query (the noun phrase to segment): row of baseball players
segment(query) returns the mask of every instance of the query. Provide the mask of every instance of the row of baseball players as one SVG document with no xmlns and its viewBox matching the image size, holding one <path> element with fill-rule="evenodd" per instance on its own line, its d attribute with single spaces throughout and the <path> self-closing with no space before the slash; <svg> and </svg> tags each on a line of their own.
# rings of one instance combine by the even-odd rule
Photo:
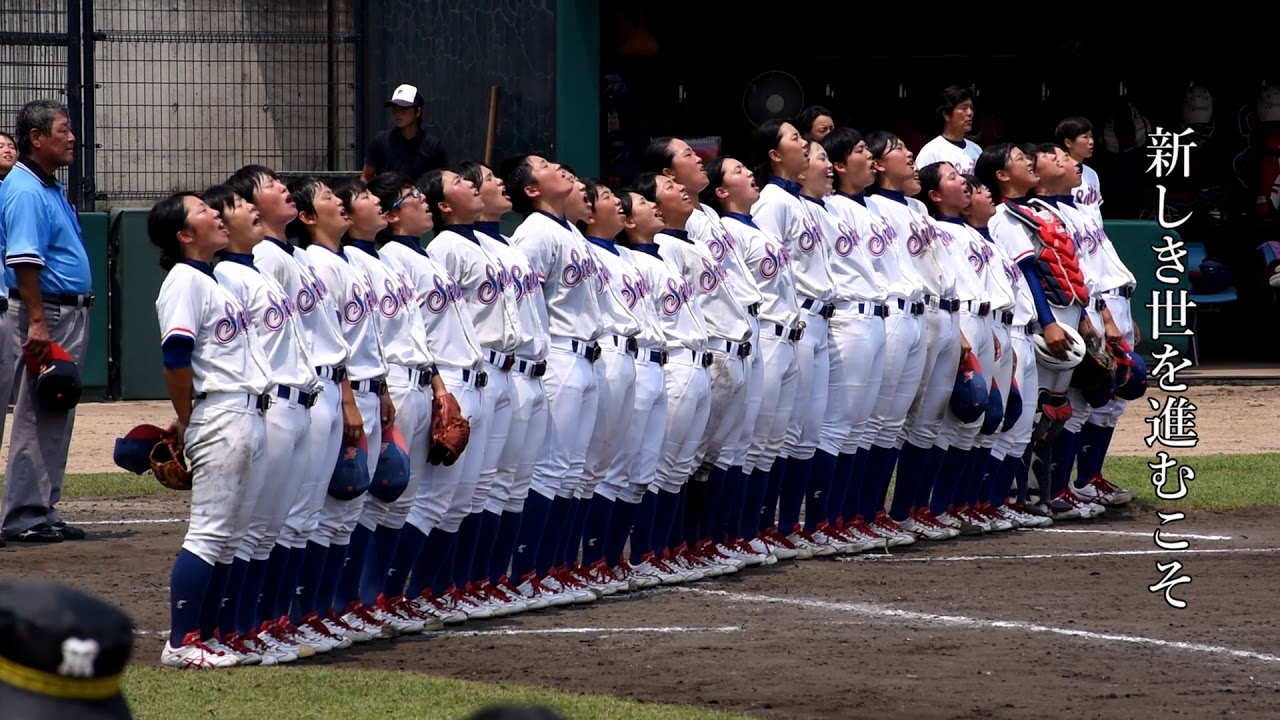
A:
<svg viewBox="0 0 1280 720">
<path fill-rule="evenodd" d="M 1032 235 L 993 205 L 987 186 L 1006 199 L 1068 191 L 1077 169 L 1057 151 L 993 147 L 985 184 L 967 180 L 943 163 L 917 173 L 909 151 L 893 135 L 838 130 L 816 145 L 786 123 L 770 123 L 756 133 L 755 171 L 728 157 L 708 167 L 679 139 L 656 140 L 649 154 L 653 169 L 625 193 L 582 180 L 536 154 L 509 159 L 497 175 L 479 163 L 431 173 L 418 184 L 394 175 L 327 185 L 310 178 L 285 186 L 269 169 L 251 165 L 202 195 L 176 195 L 153 208 L 148 229 L 169 273 L 157 301 L 169 388 L 194 480 L 191 524 L 171 576 L 171 634 L 161 661 L 176 668 L 283 662 L 371 639 L 736 571 L 746 566 L 1011 527 L 1091 514 L 1127 495 L 1102 481 L 1098 452 L 1072 487 L 1042 475 L 1038 513 L 1029 501 L 1024 455 L 1037 417 L 1057 418 L 1049 446 L 1089 423 L 1109 429 L 1122 404 L 1064 414 L 1067 384 L 1037 365 L 1033 333 L 1043 331 L 1041 357 L 1066 356 L 1071 340 L 1055 324 L 1104 326 L 1107 336 L 1132 332 L 1120 302 L 1133 278 L 1114 286 L 1100 269 L 1058 308 L 1030 289 L 1019 261 L 1035 253 Z M 395 426 L 410 448 L 410 486 L 397 496 L 340 497 L 328 490 L 339 451 L 364 438 L 373 475 L 385 429 Z M 1055 389 L 1045 401 L 1028 391 L 1014 423 L 962 422 L 947 410 L 962 355 L 975 357 L 993 386 Z M 432 399 L 469 419 L 472 439 L 457 463 L 444 467 L 426 462 Z M 1095 218 L 1054 206 L 1085 244 L 1106 241 Z M 500 234 L 496 221 L 513 208 L 527 217 L 511 239 Z M 1084 315 L 1081 301 L 1091 291 L 1108 300 Z M 884 503 L 896 467 L 892 508 Z"/>
</svg>

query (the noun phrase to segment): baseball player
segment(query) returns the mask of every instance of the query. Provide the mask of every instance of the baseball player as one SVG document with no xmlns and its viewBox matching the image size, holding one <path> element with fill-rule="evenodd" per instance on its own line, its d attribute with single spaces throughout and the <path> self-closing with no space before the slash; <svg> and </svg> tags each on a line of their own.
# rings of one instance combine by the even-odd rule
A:
<svg viewBox="0 0 1280 720">
<path fill-rule="evenodd" d="M 446 522 L 451 528 L 455 514 L 459 523 L 453 597 L 468 606 L 484 607 L 489 599 L 474 586 L 486 573 L 478 575 L 475 560 L 481 537 L 484 508 L 498 471 L 499 458 L 505 446 L 512 416 L 510 371 L 515 365 L 515 351 L 526 339 L 517 315 L 517 296 L 509 272 L 498 256 L 499 242 L 475 230 L 474 225 L 486 208 L 479 188 L 452 170 L 430 173 L 424 183 L 428 205 L 436 222 L 437 235 L 426 247 L 428 255 L 445 267 L 461 288 L 485 357 L 488 382 L 484 394 L 485 402 L 481 412 L 485 426 L 484 437 L 477 437 L 474 425 L 468 450 L 484 454 L 479 479 L 464 478 Z M 491 523 L 485 545 L 491 544 L 496 530 Z"/>
<path fill-rule="evenodd" d="M 713 160 L 707 167 L 709 182 L 702 194 L 702 206 L 720 215 L 727 236 L 734 238 L 752 282 L 761 296 L 758 318 L 759 345 L 754 346 L 755 368 L 751 382 L 760 387 L 760 402 L 749 430 L 748 450 L 742 472 L 748 480 L 736 530 L 737 548 L 746 555 L 748 564 L 774 564 L 779 559 L 794 559 L 796 550 L 777 544 L 762 532 L 775 524 L 776 496 L 769 512 L 764 511 L 770 476 L 776 459 L 781 453 L 794 406 L 797 380 L 796 345 L 804 330 L 791 267 L 791 253 L 779 239 L 760 230 L 750 213 L 762 193 L 751 170 L 738 160 L 726 157 Z"/>
<path fill-rule="evenodd" d="M 750 214 L 758 226 L 767 234 L 778 238 L 791 254 L 793 275 L 806 329 L 796 346 L 798 375 L 795 402 L 782 455 L 773 467 L 779 474 L 776 496 L 773 489 L 774 478 L 765 505 L 772 508 L 772 497 L 778 497 L 778 524 L 767 532 L 777 545 L 796 551 L 798 559 L 812 558 L 816 549 L 799 524 L 800 507 L 807 493 L 812 459 L 818 445 L 827 402 L 829 319 L 834 312 L 834 291 L 827 263 L 827 252 L 801 195 L 801 181 L 809 167 L 808 143 L 791 123 L 771 121 L 762 124 L 753 135 L 754 176 L 769 178 Z"/>
<path fill-rule="evenodd" d="M 1022 392 L 1022 388 L 1038 387 L 1037 370 L 1033 347 L 1025 329 L 1034 315 L 1034 299 L 1020 270 L 989 233 L 988 224 L 997 212 L 991 193 L 975 176 L 966 175 L 971 201 L 964 214 L 967 227 L 978 234 L 984 243 L 983 252 L 990 251 L 989 271 L 986 275 L 994 315 L 998 320 L 995 329 L 997 345 L 1000 349 L 998 380 L 1010 376 L 1009 384 L 1001 386 L 1005 391 L 1006 411 L 997 432 L 979 434 L 977 447 L 990 447 L 988 470 L 992 482 L 990 500 L 994 507 L 1004 507 L 1013 514 L 1013 520 L 1018 527 L 1043 527 L 1052 524 L 1052 519 L 1029 512 L 1025 506 L 1026 490 L 1023 456 L 1030 437 L 1036 399 L 1031 392 Z M 1010 494 L 1021 476 L 1021 483 L 1017 497 L 1010 501 Z"/>
<path fill-rule="evenodd" d="M 1036 320 L 1047 354 L 1059 361 L 1066 359 L 1072 342 L 1063 326 L 1073 329 L 1080 324 L 1083 306 L 1088 300 L 1088 293 L 1076 262 L 1074 245 L 1069 235 L 1050 213 L 1026 209 L 1027 197 L 1040 182 L 1035 161 L 1020 148 L 1007 142 L 985 149 L 975 168 L 975 175 L 991 188 L 1001 206 L 989 225 L 991 234 L 1019 266 L 1035 299 Z M 1053 445 L 1071 413 L 1066 395 L 1071 374 L 1038 358 L 1039 396 L 1027 466 L 1041 495 L 1037 508 L 1042 514 L 1079 512 L 1069 498 L 1052 496 L 1048 472 L 1051 464 Z M 1051 244 L 1042 238 L 1041 229 L 1054 238 Z"/>
<path fill-rule="evenodd" d="M 351 256 L 354 251 L 342 246 L 342 238 L 352 225 L 340 198 L 325 184 L 313 178 L 301 178 L 290 183 L 287 190 L 300 212 L 285 230 L 305 247 L 318 278 L 333 294 L 341 330 L 351 351 L 346 370 L 367 443 L 370 476 L 376 470 L 383 428 L 394 424 L 394 407 L 386 389 L 385 377 L 388 371 L 375 316 L 378 299 L 365 272 L 360 271 Z M 357 632 L 385 637 L 395 633 L 380 616 L 379 609 L 365 607 L 358 599 L 358 583 L 369 536 L 364 534 L 364 547 L 351 545 L 367 496 L 344 501 L 327 494 L 321 512 L 317 540 L 328 543 L 329 555 L 320 579 L 315 612 L 326 616 L 332 609 L 346 626 Z"/>
<path fill-rule="evenodd" d="M 743 471 L 763 393 L 763 369 L 759 361 L 759 305 L 762 299 L 746 266 L 741 245 L 733 235 L 727 232 L 719 215 L 700 199 L 709 186 L 709 178 L 701 157 L 683 140 L 666 137 L 653 140 L 645 151 L 643 170 L 669 175 L 690 193 L 696 208 L 686 229 L 692 239 L 725 268 L 725 283 L 739 306 L 745 309 L 750 331 L 750 353 L 745 359 L 744 382 L 732 385 L 734 392 L 726 397 L 719 388 L 729 386 L 719 378 L 725 367 L 718 363 L 712 367 L 714 396 L 703 465 L 706 471 L 712 511 L 704 539 L 713 539 L 715 543 L 703 543 L 704 553 L 714 561 L 743 560 L 725 537 L 732 516 L 736 517 L 744 499 L 747 485 Z M 710 325 L 724 324 L 718 317 L 709 317 Z M 718 447 L 719 453 L 711 454 Z"/>
<path fill-rule="evenodd" d="M 576 224 L 589 243 L 599 272 L 597 276 L 597 292 L 604 330 L 601 359 L 595 365 L 599 390 L 597 425 L 588 451 L 586 481 L 577 494 L 579 499 L 589 501 L 580 539 L 581 564 L 576 573 L 585 584 L 607 595 L 630 588 L 610 571 L 619 558 L 606 556 L 607 539 L 613 532 L 612 524 L 628 522 L 617 506 L 630 482 L 628 475 L 634 467 L 634 452 L 623 454 L 622 448 L 633 434 L 627 424 L 632 418 L 636 404 L 636 382 L 640 348 L 639 337 L 643 328 L 636 305 L 639 301 L 636 290 L 640 277 L 636 267 L 623 259 L 612 240 L 625 229 L 626 219 L 619 199 L 610 188 L 593 181 L 585 181 L 590 215 Z M 570 560 L 576 559 L 578 548 L 575 544 Z"/>
<path fill-rule="evenodd" d="M 975 114 L 973 89 L 952 85 L 942 91 L 937 111 L 943 124 L 941 134 L 930 141 L 921 149 L 916 158 L 917 167 L 923 167 L 938 162 L 948 162 L 961 174 L 970 173 L 983 148 L 965 137 L 972 131 Z"/>
<path fill-rule="evenodd" d="M 969 352 L 975 357 L 987 389 L 1008 387 L 1012 375 L 1001 378 L 997 359 L 1000 353 L 985 276 L 989 267 L 989 253 L 981 237 L 966 227 L 962 214 L 972 201 L 971 192 L 963 177 L 950 163 L 938 162 L 919 169 L 922 190 L 920 196 L 934 221 L 935 237 L 955 278 L 955 291 L 959 306 L 953 314 L 959 320 L 959 331 L 969 344 Z M 946 412 L 942 429 L 933 449 L 945 453 L 941 472 L 936 479 L 926 476 L 905 519 L 923 517 L 907 527 L 923 538 L 938 540 L 954 537 L 949 528 L 932 523 L 939 513 L 948 513 L 984 531 L 1013 529 L 1013 523 L 993 506 L 983 504 L 981 488 L 986 476 L 987 452 L 974 447 L 986 418 L 963 424 L 952 412 Z M 928 506 L 930 511 L 922 515 L 919 508 Z M 954 385 L 955 371 L 950 372 Z"/>
<path fill-rule="evenodd" d="M 528 258 L 502 234 L 498 221 L 513 208 L 502 179 L 485 165 L 465 161 L 460 167 L 461 175 L 479 187 L 486 208 L 475 226 L 477 231 L 497 242 L 491 248 L 508 270 L 517 298 L 517 316 L 522 333 L 521 345 L 516 349 L 516 361 L 511 370 L 511 421 L 505 445 L 500 456 L 493 489 L 486 503 L 486 512 L 500 515 L 496 537 L 489 546 L 488 576 L 494 589 L 499 595 L 520 600 L 518 589 L 508 575 L 532 479 L 534 466 L 547 434 L 546 396 L 541 379 L 545 373 L 549 342 L 545 301 L 541 283 L 531 269 Z"/>
<path fill-rule="evenodd" d="M 827 249 L 827 266 L 832 280 L 834 312 L 829 321 L 828 399 L 821 428 L 819 448 L 814 458 L 807 496 L 803 539 L 816 547 L 815 556 L 863 551 L 882 544 L 876 536 L 865 536 L 855 529 L 851 536 L 833 521 L 840 517 L 853 478 L 852 451 L 857 442 L 855 434 L 864 432 L 883 368 L 867 358 L 878 358 L 884 346 L 883 300 L 887 297 L 854 230 L 828 210 L 826 200 L 833 191 L 834 168 L 822 144 L 812 140 L 808 149 L 809 164 L 801 193 L 822 243 Z M 870 381 L 872 375 L 877 377 L 873 387 Z"/>
<path fill-rule="evenodd" d="M 706 576 L 699 562 L 689 557 L 683 523 L 683 488 L 697 468 L 697 454 L 704 437 L 711 405 L 710 368 L 712 362 L 701 305 L 696 300 L 694 287 L 676 265 L 662 257 L 660 239 L 687 242 L 686 223 L 695 210 L 687 193 L 672 178 L 647 172 L 636 180 L 631 199 L 634 230 L 627 231 L 630 243 L 652 287 L 668 349 L 663 368 L 666 398 L 665 429 L 655 477 L 644 503 L 652 503 L 649 518 L 642 507 L 632 535 L 632 564 L 636 575 L 666 584 L 695 581 Z"/>
<path fill-rule="evenodd" d="M 268 563 L 289 510 L 299 491 L 293 470 L 294 452 L 309 435 L 309 411 L 322 387 L 306 350 L 302 328 L 292 298 L 274 278 L 257 270 L 253 260 L 253 249 L 266 237 L 259 211 L 224 184 L 205 190 L 201 199 L 219 214 L 228 232 L 228 246 L 219 254 L 214 276 L 219 285 L 233 294 L 249 315 L 268 362 L 268 369 L 277 384 L 273 400 L 265 414 L 266 473 L 250 476 L 264 485 L 242 488 L 245 500 L 252 508 L 252 516 L 233 565 L 228 599 L 219 622 L 222 644 L 241 655 L 256 655 L 264 666 L 295 660 L 296 655 L 260 642 L 257 637 L 261 623 L 278 615 L 263 616 L 263 609 L 274 610 L 274 587 L 270 599 L 263 599 Z"/>
<path fill-rule="evenodd" d="M 303 468 L 297 494 L 293 497 L 268 567 L 266 589 L 276 589 L 275 604 L 263 617 L 258 639 L 282 656 L 298 653 L 302 658 L 315 653 L 315 648 L 336 645 L 345 637 L 357 642 L 372 640 L 372 636 L 344 626 L 335 612 L 322 616 L 329 606 L 317 607 L 318 584 L 329 553 L 328 536 L 318 533 L 319 518 L 342 443 L 353 443 L 362 433 L 362 420 L 345 373 L 351 350 L 339 328 L 338 310 L 331 293 L 312 267 L 309 256 L 285 240 L 287 224 L 295 219 L 298 211 L 283 182 L 271 169 L 257 165 L 247 165 L 228 178 L 227 185 L 257 208 L 266 239 L 253 247 L 254 265 L 261 273 L 271 276 L 291 297 L 304 333 L 304 343 L 321 387 L 310 410 L 307 435 L 293 450 L 293 468 Z M 286 556 L 282 564 L 277 558 L 282 547 Z"/>
<path fill-rule="evenodd" d="M 593 285 L 596 266 L 588 249 L 565 218 L 565 204 L 576 183 L 558 165 L 538 155 L 520 155 L 505 160 L 500 172 L 515 210 L 527 216 L 512 237 L 512 244 L 525 253 L 543 288 L 550 344 L 543 384 L 547 397 L 549 423 L 545 445 L 537 463 L 513 562 L 512 575 L 520 578 L 520 594 L 535 600 L 546 594 L 562 594 L 562 581 L 550 576 L 556 554 L 563 547 L 574 492 L 583 477 L 587 451 L 596 419 L 596 375 L 592 366 L 601 353 L 597 340 L 602 331 L 597 296 Z M 579 602 L 591 602 L 596 596 L 588 591 L 572 595 Z"/>
<path fill-rule="evenodd" d="M 177 417 L 169 428 L 187 457 L 192 474 L 191 521 L 173 569 L 170 584 L 170 632 L 160 663 L 175 668 L 223 668 L 238 665 L 240 657 L 218 642 L 212 633 L 235 555 L 254 510 L 244 489 L 261 483 L 266 471 L 264 410 L 275 387 L 265 355 L 246 308 L 214 279 L 213 255 L 228 245 L 228 231 L 219 214 L 190 192 L 162 199 L 148 214 L 148 232 L 151 242 L 160 248 L 160 264 L 168 273 L 156 301 L 164 355 L 165 381 Z"/>
<path fill-rule="evenodd" d="M 892 302 L 886 322 L 885 369 L 870 428 L 874 438 L 868 456 L 859 514 L 870 528 L 891 544 L 907 544 L 914 541 L 883 509 L 890 479 L 897 463 L 895 502 L 910 505 L 922 480 L 929 477 L 928 459 L 941 419 L 938 409 L 950 395 L 954 372 L 949 372 L 944 396 L 940 383 L 929 389 L 932 365 L 954 365 L 960 345 L 951 331 L 949 303 L 944 311 L 942 292 L 951 288 L 925 235 L 930 229 L 907 197 L 919 189 L 913 156 L 898 137 L 886 132 L 874 132 L 866 139 L 876 173 L 874 192 L 867 197 L 868 207 L 885 222 L 886 249 L 883 256 L 897 270 L 887 270 L 888 277 L 902 277 L 912 288 L 912 296 Z M 919 439 L 908 436 L 899 453 L 896 448 L 906 432 L 920 433 Z M 938 359 L 949 355 L 953 363 Z M 922 409 L 927 395 L 929 408 Z"/>
<path fill-rule="evenodd" d="M 806 140 L 822 143 L 827 135 L 835 129 L 832 112 L 827 107 L 814 105 L 806 108 L 797 115 L 794 123 L 797 129 Z"/>
<path fill-rule="evenodd" d="M 1054 133 L 1055 139 L 1080 166 L 1081 183 L 1073 189 L 1072 195 L 1077 208 L 1090 211 L 1100 226 L 1102 221 L 1101 210 L 1103 200 L 1100 190 L 1100 180 L 1096 170 L 1083 163 L 1092 157 L 1094 152 L 1094 139 L 1092 123 L 1086 118 L 1081 116 L 1070 116 L 1059 122 Z"/>
<path fill-rule="evenodd" d="M 1083 166 L 1061 145 L 1046 144 L 1037 148 L 1041 155 L 1055 155 L 1065 168 L 1057 193 L 1039 198 L 1045 207 L 1056 214 L 1072 233 L 1081 267 L 1092 299 L 1086 309 L 1090 321 L 1095 328 L 1103 328 L 1105 342 L 1113 344 L 1127 343 L 1132 348 L 1135 334 L 1128 302 L 1136 283 L 1132 275 L 1119 259 L 1105 233 L 1098 215 L 1091 208 L 1078 206 L 1072 191 L 1079 189 Z M 1072 493 L 1083 502 L 1102 506 L 1123 504 L 1132 500 L 1132 492 L 1111 485 L 1100 478 L 1101 466 L 1094 461 L 1104 443 L 1105 426 L 1114 427 L 1116 403 L 1126 402 L 1115 398 L 1102 407 L 1091 408 L 1081 391 L 1072 388 L 1070 392 L 1073 414 L 1062 435 L 1067 444 L 1066 453 L 1076 455 L 1084 464 L 1086 471 L 1081 472 Z M 1071 467 L 1060 461 L 1054 471 L 1069 474 Z M 1094 426 L 1085 438 L 1086 419 Z M 1112 312 L 1110 305 L 1115 305 L 1118 311 Z"/>
</svg>

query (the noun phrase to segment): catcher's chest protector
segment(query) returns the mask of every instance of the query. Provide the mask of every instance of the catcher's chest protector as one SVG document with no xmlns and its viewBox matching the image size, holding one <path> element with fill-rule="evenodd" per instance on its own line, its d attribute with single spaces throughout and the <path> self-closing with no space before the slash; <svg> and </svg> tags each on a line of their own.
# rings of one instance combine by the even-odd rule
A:
<svg viewBox="0 0 1280 720">
<path fill-rule="evenodd" d="M 1032 238 L 1046 299 L 1053 305 L 1060 307 L 1069 307 L 1076 304 L 1087 306 L 1088 294 L 1083 275 L 1078 263 L 1074 241 L 1059 219 L 1047 210 L 1038 210 L 1011 202 L 1004 205 L 1014 217 L 1033 230 Z"/>
</svg>

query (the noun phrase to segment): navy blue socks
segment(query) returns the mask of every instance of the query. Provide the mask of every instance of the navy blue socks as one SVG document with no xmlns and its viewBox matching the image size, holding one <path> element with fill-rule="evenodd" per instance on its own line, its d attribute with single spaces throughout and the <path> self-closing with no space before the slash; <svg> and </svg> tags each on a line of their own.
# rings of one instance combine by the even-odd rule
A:
<svg viewBox="0 0 1280 720">
<path fill-rule="evenodd" d="M 202 624 L 202 611 L 211 594 L 209 590 L 214 574 L 215 566 L 205 562 L 185 549 L 179 552 L 171 573 L 170 594 L 171 625 L 170 634 L 170 644 L 175 648 L 182 647 L 184 638 L 188 633 L 199 631 L 203 633 Z M 208 639 L 202 634 L 201 639 Z"/>
</svg>

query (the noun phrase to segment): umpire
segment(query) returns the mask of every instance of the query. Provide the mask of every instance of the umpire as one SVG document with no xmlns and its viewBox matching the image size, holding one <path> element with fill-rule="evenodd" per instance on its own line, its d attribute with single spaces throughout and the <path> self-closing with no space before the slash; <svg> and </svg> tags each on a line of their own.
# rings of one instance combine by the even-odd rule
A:
<svg viewBox="0 0 1280 720">
<path fill-rule="evenodd" d="M 67 107 L 52 100 L 35 100 L 22 107 L 17 116 L 15 138 L 20 159 L 0 187 L 0 245 L 4 251 L 13 350 L 0 360 L 12 364 L 19 348 L 28 366 L 36 366 L 64 352 L 76 366 L 83 364 L 88 339 L 89 309 L 93 303 L 91 273 L 78 218 L 54 172 L 72 163 L 76 144 Z M 37 401 L 36 375 L 25 369 L 19 375 L 4 488 L 1 536 L 8 541 L 48 543 L 84 539 L 84 530 L 65 524 L 56 507 L 62 493 L 69 444 L 76 411 Z"/>
</svg>

